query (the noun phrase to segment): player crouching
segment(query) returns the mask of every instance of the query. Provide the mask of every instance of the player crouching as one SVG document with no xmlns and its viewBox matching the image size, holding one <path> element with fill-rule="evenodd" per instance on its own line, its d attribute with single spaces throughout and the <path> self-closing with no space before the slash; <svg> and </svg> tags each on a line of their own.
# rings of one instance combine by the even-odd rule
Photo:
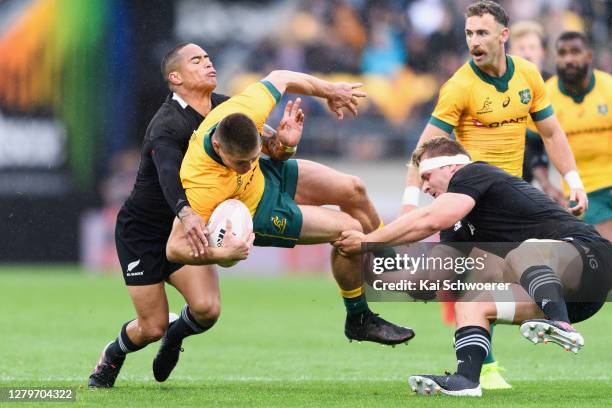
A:
<svg viewBox="0 0 612 408">
<path fill-rule="evenodd" d="M 490 349 L 490 322 L 521 324 L 521 334 L 534 343 L 556 343 L 575 354 L 584 344 L 583 337 L 570 325 L 591 317 L 601 308 L 612 285 L 612 244 L 600 236 L 593 227 L 577 219 L 543 193 L 522 180 L 483 162 L 473 162 L 461 144 L 446 138 L 436 138 L 421 145 L 413 155 L 413 164 L 419 168 L 424 190 L 435 198 L 432 204 L 406 214 L 381 229 L 366 235 L 357 231 L 345 231 L 337 245 L 343 253 L 361 253 L 363 241 L 400 245 L 418 241 L 458 223 L 470 226 L 470 232 L 457 250 L 460 256 L 467 256 L 480 245 L 504 260 L 500 273 L 504 281 L 511 284 L 509 290 L 503 292 L 505 299 L 499 300 L 498 292 L 482 291 L 469 301 L 456 302 L 457 329 L 455 333 L 456 373 L 441 376 L 417 375 L 410 377 L 409 382 L 413 390 L 422 395 L 441 393 L 457 396 L 478 396 L 482 394 L 479 378 L 484 360 Z"/>
</svg>

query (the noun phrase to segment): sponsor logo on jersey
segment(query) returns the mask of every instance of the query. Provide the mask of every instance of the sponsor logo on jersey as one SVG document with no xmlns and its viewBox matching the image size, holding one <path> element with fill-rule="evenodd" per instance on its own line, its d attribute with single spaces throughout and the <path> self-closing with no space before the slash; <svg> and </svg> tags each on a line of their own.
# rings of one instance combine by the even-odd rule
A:
<svg viewBox="0 0 612 408">
<path fill-rule="evenodd" d="M 488 96 L 483 103 L 483 104 L 482 108 L 478 111 L 477 110 L 477 114 L 483 114 L 492 112 L 492 111 L 491 107 L 492 103 L 491 99 Z"/>
<path fill-rule="evenodd" d="M 486 125 L 487 127 L 492 128 L 496 128 L 501 127 L 506 125 L 522 123 L 522 122 L 526 122 L 528 117 L 527 118 L 527 115 L 523 116 L 509 119 L 505 119 L 501 121 L 492 122 Z"/>
<path fill-rule="evenodd" d="M 475 229 L 475 228 L 472 224 L 468 222 L 467 224 L 470 230 L 471 235 L 474 235 Z"/>
<path fill-rule="evenodd" d="M 277 216 L 273 216 L 272 218 L 271 216 L 271 221 L 276 228 L 279 233 L 282 234 L 284 233 L 287 223 L 287 219 L 285 218 L 281 218 Z"/>
<path fill-rule="evenodd" d="M 461 221 L 456 222 L 453 229 L 455 232 L 462 228 L 462 223 Z"/>
<path fill-rule="evenodd" d="M 130 262 L 127 266 L 127 271 L 130 272 L 137 266 L 139 265 L 140 261 L 140 259 L 137 260 L 132 262 Z"/>
<path fill-rule="evenodd" d="M 129 277 L 138 276 L 142 276 L 144 273 L 144 271 L 138 271 L 140 272 L 127 273 L 126 275 Z"/>
<path fill-rule="evenodd" d="M 528 89 L 524 89 L 518 92 L 520 99 L 521 103 L 526 104 L 527 104 L 531 101 L 531 97 L 530 90 Z"/>
</svg>

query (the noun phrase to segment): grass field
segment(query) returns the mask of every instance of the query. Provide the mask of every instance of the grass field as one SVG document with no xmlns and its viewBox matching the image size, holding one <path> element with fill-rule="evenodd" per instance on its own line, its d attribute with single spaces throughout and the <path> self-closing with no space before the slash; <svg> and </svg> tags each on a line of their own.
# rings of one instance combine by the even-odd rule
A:
<svg viewBox="0 0 612 408">
<path fill-rule="evenodd" d="M 610 406 L 612 399 L 612 360 L 610 353 L 612 308 L 609 304 L 592 319 L 577 326 L 585 337 L 587 346 L 576 356 L 553 345 L 531 345 L 519 335 L 517 327 L 496 327 L 494 346 L 496 357 L 507 370 L 506 377 L 515 387 L 511 391 L 487 391 L 481 399 L 458 399 L 442 396 L 422 398 L 412 395 L 406 381 L 409 374 L 438 373 L 456 368 L 451 343 L 453 329 L 442 325 L 438 304 L 398 303 L 377 303 L 370 306 L 386 318 L 413 327 L 418 335 L 408 346 L 387 347 L 366 343 L 348 343 L 343 334 L 344 310 L 334 282 L 326 278 L 252 278 L 222 277 L 223 310 L 221 320 L 210 333 L 186 339 L 179 364 L 167 382 L 159 385 L 152 379 L 151 362 L 157 350 L 157 343 L 129 356 L 113 390 L 88 390 L 86 382 L 103 346 L 116 336 L 121 324 L 132 317 L 132 307 L 122 280 L 116 277 L 89 276 L 71 268 L 50 268 L 42 266 L 34 268 L 0 268 L 0 387 L 76 387 L 77 402 L 65 406 L 260 406 L 385 407 L 414 405 L 425 406 Z M 183 302 L 170 287 L 171 310 L 178 312 Z"/>
</svg>

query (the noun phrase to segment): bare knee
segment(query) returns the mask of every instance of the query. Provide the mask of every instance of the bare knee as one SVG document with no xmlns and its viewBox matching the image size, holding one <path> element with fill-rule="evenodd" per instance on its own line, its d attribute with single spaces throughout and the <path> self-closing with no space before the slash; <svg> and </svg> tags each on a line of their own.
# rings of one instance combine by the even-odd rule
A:
<svg viewBox="0 0 612 408">
<path fill-rule="evenodd" d="M 189 303 L 189 310 L 191 314 L 199 324 L 209 327 L 215 324 L 219 318 L 221 311 L 221 306 L 219 298 L 203 297 Z"/>
<path fill-rule="evenodd" d="M 356 219 L 346 213 L 341 213 L 343 214 L 343 218 L 342 222 L 344 231 L 345 230 L 355 230 L 361 232 L 363 232 L 363 227 L 361 223 Z"/>
<path fill-rule="evenodd" d="M 520 278 L 524 270 L 521 265 L 524 263 L 524 258 L 520 251 L 520 247 L 509 252 L 505 258 L 504 273 L 504 277 L 507 282 L 511 282 L 516 283 L 520 282 Z"/>
<path fill-rule="evenodd" d="M 179 254 L 180 254 L 178 246 L 174 240 L 170 239 L 167 243 L 166 248 L 166 258 L 171 262 L 175 262 L 175 263 L 179 262 Z"/>
<path fill-rule="evenodd" d="M 361 203 L 367 199 L 367 193 L 365 184 L 362 179 L 356 176 L 346 176 L 347 180 L 346 181 L 347 189 L 344 195 L 344 204 L 349 206 L 354 205 Z"/>
<path fill-rule="evenodd" d="M 486 302 L 478 301 L 470 301 L 466 302 L 455 302 L 455 314 L 458 327 L 462 327 L 468 325 L 483 325 L 487 322 L 495 321 L 496 317 L 496 308 L 495 303 L 490 301 Z"/>
<path fill-rule="evenodd" d="M 138 330 L 141 338 L 145 343 L 149 343 L 157 341 L 162 338 L 165 333 L 167 329 L 168 324 L 167 318 L 163 320 L 139 322 L 138 326 Z"/>
</svg>

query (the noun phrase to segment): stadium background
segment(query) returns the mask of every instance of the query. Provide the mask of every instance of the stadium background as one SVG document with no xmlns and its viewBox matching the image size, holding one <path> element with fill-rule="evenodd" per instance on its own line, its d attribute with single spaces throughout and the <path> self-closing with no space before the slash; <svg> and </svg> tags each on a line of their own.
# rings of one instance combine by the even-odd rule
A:
<svg viewBox="0 0 612 408">
<path fill-rule="evenodd" d="M 305 104 L 306 126 L 298 157 L 315 159 L 363 177 L 373 199 L 385 219 L 392 219 L 398 212 L 406 161 L 433 107 L 438 88 L 467 58 L 463 34 L 463 11 L 470 1 L 418 0 L 367 1 L 221 1 L 22 0 L 0 1 L 0 210 L 4 243 L 0 247 L 0 262 L 80 262 L 90 269 L 116 269 L 112 229 L 116 211 L 131 190 L 139 157 L 139 148 L 146 126 L 167 92 L 158 70 L 162 54 L 181 40 L 200 43 L 211 55 L 219 75 L 218 91 L 231 95 L 273 69 L 280 68 L 313 73 L 332 80 L 362 81 L 369 95 L 358 118 L 337 123 L 318 100 L 308 99 Z M 612 72 L 612 53 L 608 42 L 612 25 L 612 1 L 515 0 L 502 2 L 514 22 L 531 18 L 544 24 L 550 44 L 563 29 L 585 30 L 596 46 L 596 68 Z M 237 270 L 281 272 L 299 269 L 321 270 L 327 267 L 325 246 L 286 251 L 256 250 L 251 260 L 242 264 Z M 280 118 L 278 108 L 268 121 L 275 126 Z M 555 72 L 550 54 L 545 68 Z"/>
<path fill-rule="evenodd" d="M 439 308 L 431 305 L 376 304 L 373 308 L 391 320 L 414 327 L 418 335 L 407 348 L 383 349 L 375 345 L 347 345 L 340 329 L 344 311 L 328 272 L 328 247 L 317 246 L 291 250 L 255 249 L 250 259 L 222 273 L 223 323 L 186 343 L 187 351 L 169 382 L 160 387 L 151 380 L 150 363 L 158 347 L 152 346 L 131 357 L 118 380 L 119 393 L 85 393 L 81 390 L 103 344 L 132 313 L 131 304 L 117 271 L 113 235 L 115 214 L 132 187 L 145 127 L 167 93 L 158 69 L 163 53 L 181 40 L 200 43 L 212 57 L 218 72 L 218 91 L 231 95 L 276 67 L 319 74 L 327 78 L 363 81 L 369 94 L 357 118 L 337 122 L 316 99 L 305 101 L 306 126 L 298 157 L 315 159 L 363 178 L 376 205 L 387 221 L 397 215 L 404 179 L 404 165 L 433 106 L 438 88 L 467 58 L 463 34 L 463 11 L 470 0 L 311 1 L 83 0 L 0 0 L 0 313 L 0 386 L 77 386 L 81 402 L 121 406 L 166 405 L 199 406 L 204 404 L 247 405 L 399 406 L 407 403 L 406 375 L 448 369 L 455 364 L 450 344 L 453 328 L 441 325 Z M 496 328 L 495 351 L 515 389 L 491 394 L 482 403 L 500 406 L 547 403 L 557 406 L 603 406 L 609 399 L 611 386 L 607 329 L 612 323 L 609 304 L 597 317 L 578 326 L 590 343 L 576 358 L 525 344 L 513 327 Z M 546 26 L 549 46 L 558 33 L 567 29 L 585 30 L 595 45 L 595 67 L 612 73 L 612 1 L 518 0 L 503 2 L 513 22 L 532 18 Z M 178 311 L 183 301 L 170 289 L 171 310 Z M 322 277 L 260 277 L 270 275 L 318 273 Z M 447 404 L 473 406 L 476 402 L 451 400 Z M 546 69 L 555 71 L 549 48 Z M 268 121 L 275 126 L 280 116 L 277 110 Z"/>
</svg>

